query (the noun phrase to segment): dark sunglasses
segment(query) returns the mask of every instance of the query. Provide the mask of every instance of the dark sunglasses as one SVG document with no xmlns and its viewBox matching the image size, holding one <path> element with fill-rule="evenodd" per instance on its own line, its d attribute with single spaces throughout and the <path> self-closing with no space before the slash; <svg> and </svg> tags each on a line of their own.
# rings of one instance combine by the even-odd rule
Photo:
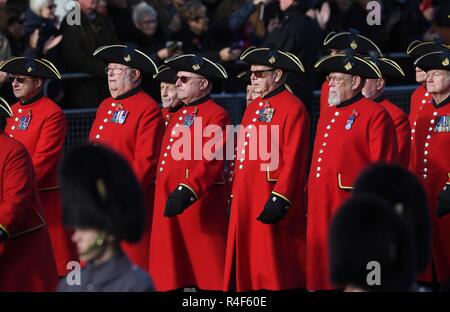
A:
<svg viewBox="0 0 450 312">
<path fill-rule="evenodd" d="M 255 77 L 259 78 L 263 78 L 264 77 L 264 73 L 267 72 L 275 71 L 277 69 L 269 69 L 267 70 L 262 70 L 248 71 L 249 76 L 251 77 L 252 74 L 256 76 Z"/>
<path fill-rule="evenodd" d="M 178 80 L 182 83 L 185 84 L 192 79 L 202 79 L 204 78 L 197 77 L 193 77 L 181 76 L 177 76 L 176 78 L 177 82 Z"/>
<path fill-rule="evenodd" d="M 12 83 L 16 80 L 17 82 L 21 84 L 25 82 L 25 81 L 29 78 L 25 77 L 9 76 L 10 82 Z"/>
</svg>

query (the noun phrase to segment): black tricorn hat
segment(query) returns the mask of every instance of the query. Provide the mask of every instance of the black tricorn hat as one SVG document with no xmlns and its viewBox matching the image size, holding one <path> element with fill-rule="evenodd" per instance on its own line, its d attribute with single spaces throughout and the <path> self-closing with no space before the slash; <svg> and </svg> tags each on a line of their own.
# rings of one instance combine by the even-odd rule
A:
<svg viewBox="0 0 450 312">
<path fill-rule="evenodd" d="M 367 60 L 362 57 L 348 53 L 337 53 L 339 54 L 324 56 L 313 66 L 317 69 L 329 72 L 338 72 L 352 75 L 356 75 L 365 78 L 381 78 L 382 76 L 380 71 L 377 66 L 373 63 Z"/>
<path fill-rule="evenodd" d="M 382 53 L 378 46 L 374 42 L 368 38 L 362 35 L 360 35 L 358 31 L 353 29 L 348 30 L 350 31 L 338 32 L 331 31 L 324 40 L 323 45 L 328 48 L 331 49 L 343 50 L 350 49 L 357 53 L 362 54 L 367 54 L 371 51 L 377 51 L 381 56 Z"/>
<path fill-rule="evenodd" d="M 166 65 L 176 71 L 182 71 L 191 72 L 212 80 L 219 79 L 227 79 L 228 75 L 226 71 L 222 65 L 218 64 L 203 56 L 194 54 L 185 54 L 183 55 L 175 56 L 171 58 L 165 60 Z"/>
<path fill-rule="evenodd" d="M 40 78 L 49 79 L 61 79 L 61 75 L 55 66 L 49 61 L 45 59 L 36 58 L 20 57 L 12 57 L 0 63 L 0 71 L 6 72 L 6 73 Z"/>
<path fill-rule="evenodd" d="M 387 201 L 373 195 L 363 194 L 365 195 L 355 195 L 343 204 L 336 213 L 332 221 L 329 232 L 330 272 L 331 282 L 340 288 L 351 285 L 365 290 L 376 291 L 409 291 L 416 276 L 413 252 L 413 241 L 404 221 L 391 206 Z M 368 283 L 370 269 L 379 271 L 378 282 L 375 274 L 371 279 L 372 283 Z"/>
<path fill-rule="evenodd" d="M 282 51 L 275 48 L 269 47 L 264 47 L 258 48 L 254 47 L 250 47 L 242 53 L 240 57 L 241 60 L 249 64 L 260 65 L 264 65 L 270 67 L 286 71 L 301 72 L 305 72 L 304 67 L 298 57 L 291 53 Z"/>
<path fill-rule="evenodd" d="M 8 102 L 1 97 L 0 98 L 0 116 L 7 118 L 12 117 L 13 114 L 10 105 L 7 103 Z"/>
<path fill-rule="evenodd" d="M 242 85 L 246 86 L 251 84 L 251 80 L 250 75 L 248 71 L 242 71 L 244 72 L 240 72 L 237 76 L 238 80 L 242 83 Z"/>
<path fill-rule="evenodd" d="M 177 79 L 177 72 L 175 71 L 171 68 L 165 65 L 161 65 L 158 69 L 158 73 L 154 74 L 153 77 L 156 80 L 160 82 L 170 83 L 171 84 L 175 84 Z"/>
<path fill-rule="evenodd" d="M 420 68 L 425 71 L 436 69 L 440 69 L 450 71 L 450 50 L 446 49 L 439 52 L 432 52 L 424 55 L 418 58 L 414 63 L 414 65 Z"/>
<path fill-rule="evenodd" d="M 143 52 L 137 49 L 135 45 L 130 44 L 128 45 L 115 45 L 103 46 L 94 51 L 93 55 L 101 59 L 107 63 L 115 63 L 124 65 L 138 70 L 144 73 L 152 75 L 158 72 L 157 66 L 152 59 Z"/>
<path fill-rule="evenodd" d="M 405 76 L 405 75 L 401 67 L 394 61 L 388 58 L 379 56 L 375 55 L 377 54 L 372 54 L 368 57 L 365 57 L 366 60 L 370 61 L 376 65 L 380 71 L 382 76 L 385 77 L 398 77 Z"/>
<path fill-rule="evenodd" d="M 85 144 L 74 148 L 66 154 L 61 163 L 60 170 L 60 186 L 63 208 L 63 222 L 66 227 L 92 228 L 115 236 L 118 241 L 123 240 L 134 242 L 139 240 L 144 230 L 146 218 L 142 190 L 132 170 L 126 160 L 108 148 L 100 145 Z"/>
<path fill-rule="evenodd" d="M 433 41 L 422 41 L 416 40 L 412 42 L 411 42 L 407 49 L 407 54 L 411 56 L 412 58 L 416 59 L 426 54 L 433 52 L 438 52 L 447 49 L 449 49 L 449 46 L 445 45 L 437 40 Z"/>
<path fill-rule="evenodd" d="M 371 193 L 389 201 L 400 215 L 407 223 L 413 236 L 415 249 L 417 269 L 417 273 L 423 272 L 430 260 L 431 254 L 431 222 L 428 209 L 427 198 L 425 192 L 417 178 L 407 170 L 398 165 L 386 164 L 376 164 L 368 167 L 360 174 L 355 183 L 354 194 L 358 194 Z"/>
</svg>

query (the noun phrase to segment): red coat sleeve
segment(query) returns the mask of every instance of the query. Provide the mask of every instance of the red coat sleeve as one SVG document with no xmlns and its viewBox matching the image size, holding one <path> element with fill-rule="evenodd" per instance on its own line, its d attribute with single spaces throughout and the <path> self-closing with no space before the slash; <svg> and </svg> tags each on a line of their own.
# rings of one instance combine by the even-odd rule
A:
<svg viewBox="0 0 450 312">
<path fill-rule="evenodd" d="M 411 134 L 411 130 L 408 118 L 407 118 L 406 114 L 400 114 L 397 116 L 395 116 L 393 121 L 394 123 L 397 137 L 398 151 L 398 155 L 400 163 L 405 167 L 403 168 L 408 168 L 410 155 L 411 140 L 410 138 Z"/>
<path fill-rule="evenodd" d="M 181 183 L 190 188 L 195 194 L 199 198 L 217 181 L 223 176 L 224 164 L 224 160 L 214 158 L 209 160 L 203 152 L 211 150 L 210 146 L 213 144 L 221 151 L 223 156 L 225 154 L 226 134 L 226 125 L 230 123 L 228 115 L 224 112 L 220 114 L 217 114 L 210 119 L 207 125 L 217 125 L 221 130 L 222 138 L 217 138 L 213 136 L 210 138 L 203 138 L 203 142 L 202 147 L 203 153 L 202 160 L 197 161 L 196 163 L 189 173 L 189 176 Z M 206 149 L 204 145 L 208 145 Z"/>
<path fill-rule="evenodd" d="M 35 186 L 34 179 L 34 174 L 31 162 L 28 154 L 25 148 L 15 148 L 8 154 L 4 164 L 4 176 L 2 177 L 2 199 L 0 203 L 0 224 L 8 234 L 14 233 L 19 226 L 23 218 L 26 214 L 27 210 L 30 206 L 29 204 L 32 199 L 33 189 L 31 189 Z"/>
<path fill-rule="evenodd" d="M 382 109 L 375 115 L 370 124 L 369 137 L 370 160 L 373 162 L 385 162 L 392 163 L 398 161 L 398 149 L 395 129 L 393 124 L 392 119 L 384 109 Z"/>
<path fill-rule="evenodd" d="M 57 111 L 46 119 L 43 125 L 32 159 L 36 176 L 38 188 L 55 186 L 47 184 L 54 178 L 49 176 L 55 173 L 55 168 L 59 161 L 63 148 L 66 132 L 66 120 L 62 111 Z"/>
<path fill-rule="evenodd" d="M 288 117 L 284 126 L 284 134 L 279 134 L 284 136 L 283 140 L 284 144 L 280 148 L 282 151 L 282 159 L 283 167 L 280 172 L 278 180 L 272 191 L 284 197 L 292 203 L 297 194 L 299 185 L 305 185 L 307 176 L 307 163 L 309 143 L 309 117 L 306 110 L 298 110 L 297 112 L 288 114 Z"/>
<path fill-rule="evenodd" d="M 149 107 L 142 115 L 137 126 L 135 152 L 132 166 L 138 180 L 144 187 L 155 180 L 156 170 L 160 150 L 161 146 L 164 128 L 164 123 L 160 109 L 153 109 L 153 107 Z"/>
</svg>

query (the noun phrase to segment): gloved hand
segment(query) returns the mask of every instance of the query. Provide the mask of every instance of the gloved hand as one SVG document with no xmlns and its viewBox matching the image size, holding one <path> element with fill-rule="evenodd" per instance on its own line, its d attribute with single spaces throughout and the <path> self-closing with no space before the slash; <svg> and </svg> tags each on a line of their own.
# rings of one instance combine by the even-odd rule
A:
<svg viewBox="0 0 450 312">
<path fill-rule="evenodd" d="M 438 196 L 437 210 L 437 214 L 438 218 L 441 218 L 450 213 L 450 187 L 446 186 L 443 191 L 440 192 Z"/>
<path fill-rule="evenodd" d="M 256 220 L 258 220 L 265 224 L 273 224 L 283 219 L 286 215 L 288 211 L 291 206 L 290 202 L 289 202 L 280 196 L 276 195 L 277 194 L 272 193 L 266 203 L 263 210 Z"/>
<path fill-rule="evenodd" d="M 172 217 L 180 214 L 187 208 L 194 203 L 196 199 L 196 195 L 188 188 L 184 186 L 180 185 L 169 195 L 166 205 L 164 213 L 164 217 Z"/>
</svg>

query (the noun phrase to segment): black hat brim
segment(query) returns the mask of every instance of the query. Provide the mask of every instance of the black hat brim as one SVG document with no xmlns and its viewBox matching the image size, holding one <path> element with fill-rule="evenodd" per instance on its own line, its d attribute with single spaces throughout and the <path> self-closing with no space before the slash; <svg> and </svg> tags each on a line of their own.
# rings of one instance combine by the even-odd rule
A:
<svg viewBox="0 0 450 312">
<path fill-rule="evenodd" d="M 227 79 L 228 75 L 226 71 L 222 65 L 218 64 L 203 56 L 198 55 L 194 54 L 185 54 L 170 58 L 165 60 L 165 64 L 171 68 L 176 71 L 184 71 L 194 73 L 202 76 L 208 79 L 214 80 L 219 79 Z"/>
<path fill-rule="evenodd" d="M 0 97 L 0 116 L 7 118 L 12 117 L 13 114 L 11 108 L 7 102 L 7 101 Z"/>
<path fill-rule="evenodd" d="M 264 47 L 260 48 L 251 47 L 244 51 L 240 57 L 241 60 L 249 64 L 254 65 L 261 65 L 286 71 L 297 72 L 305 72 L 304 67 L 302 63 L 294 54 L 276 49 Z"/>
<path fill-rule="evenodd" d="M 104 46 L 97 49 L 97 50 L 92 54 L 107 63 L 112 63 L 121 64 L 140 71 L 147 74 L 152 75 L 158 73 L 158 69 L 156 65 L 152 59 L 144 53 L 137 49 L 132 46 L 120 45 L 111 45 L 109 46 Z"/>
<path fill-rule="evenodd" d="M 153 78 L 158 81 L 167 83 L 171 84 L 175 84 L 177 79 L 177 72 L 175 71 L 171 68 L 165 65 L 161 65 L 158 69 L 158 73 L 153 75 Z"/>
<path fill-rule="evenodd" d="M 416 59 L 426 54 L 433 52 L 438 52 L 448 48 L 450 47 L 443 44 L 439 44 L 433 41 L 426 41 L 422 42 L 418 41 L 413 41 L 409 46 L 407 50 L 407 54 L 411 56 L 412 58 Z"/>
<path fill-rule="evenodd" d="M 370 39 L 360 34 L 354 35 L 350 32 L 341 32 L 337 33 L 333 31 L 328 34 L 324 40 L 323 44 L 326 48 L 340 50 L 350 49 L 360 54 L 369 54 L 370 51 L 376 51 L 380 56 L 382 53 L 378 46 Z"/>
<path fill-rule="evenodd" d="M 345 54 L 337 54 L 335 55 L 329 55 L 322 58 L 316 63 L 314 67 L 319 70 L 329 72 L 336 72 L 359 76 L 365 78 L 373 79 L 374 78 L 382 78 L 381 72 L 375 64 L 362 58 L 358 56 L 354 56 Z"/>
<path fill-rule="evenodd" d="M 426 54 L 418 58 L 414 63 L 414 65 L 420 68 L 425 71 L 436 69 L 438 69 L 450 71 L 450 49 L 447 53 L 447 51 L 433 52 Z"/>
<path fill-rule="evenodd" d="M 55 66 L 49 61 L 45 59 L 32 58 L 20 57 L 11 57 L 0 64 L 0 71 L 6 72 L 6 73 L 26 76 L 47 79 L 61 79 L 61 75 Z"/>
</svg>

